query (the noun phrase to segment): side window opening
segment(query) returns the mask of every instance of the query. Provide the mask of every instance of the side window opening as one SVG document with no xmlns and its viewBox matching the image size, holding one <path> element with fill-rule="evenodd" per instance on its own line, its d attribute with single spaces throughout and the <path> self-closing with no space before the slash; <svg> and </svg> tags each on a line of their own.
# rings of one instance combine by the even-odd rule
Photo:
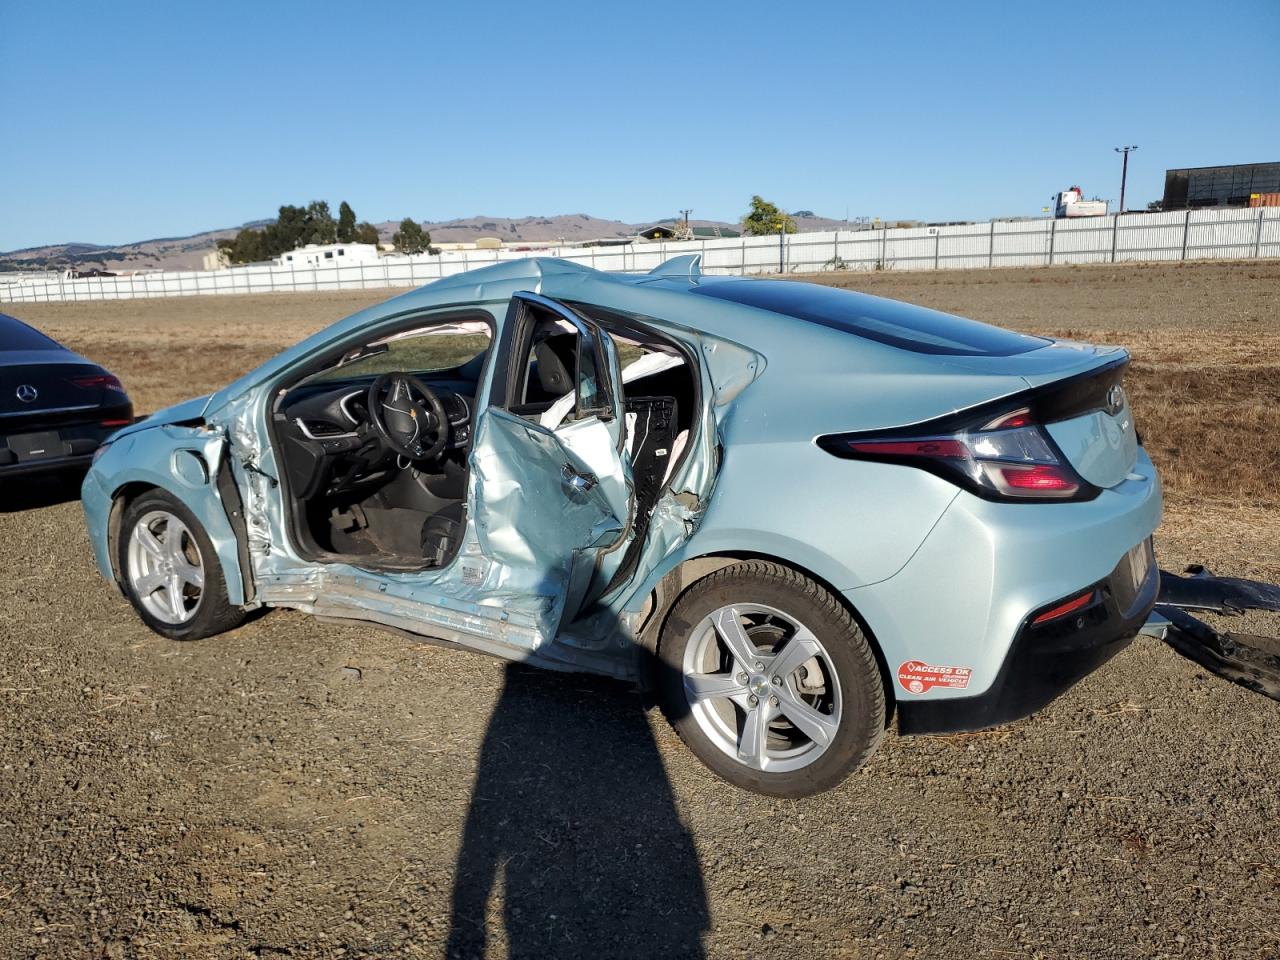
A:
<svg viewBox="0 0 1280 960">
<path fill-rule="evenodd" d="M 580 334 L 577 343 L 577 373 L 575 385 L 576 394 L 573 419 L 580 420 L 592 416 L 605 417 L 612 411 L 601 379 L 602 358 L 598 336 L 586 337 Z"/>
<path fill-rule="evenodd" d="M 698 371 L 676 344 L 647 329 L 644 317 L 619 313 L 586 303 L 573 303 L 574 308 L 601 328 L 610 338 L 617 352 L 620 370 L 620 381 L 617 385 L 625 418 L 623 437 L 626 450 L 639 473 L 655 474 L 659 484 L 669 476 L 686 447 L 698 407 Z"/>
<path fill-rule="evenodd" d="M 512 412 L 546 426 L 598 417 L 607 418 L 612 410 L 604 368 L 603 352 L 599 338 L 594 331 L 583 332 L 567 319 L 533 305 L 528 305 L 533 314 L 533 322 L 524 339 L 523 357 L 514 371 L 516 379 L 508 407 Z"/>
<path fill-rule="evenodd" d="M 290 533 L 300 554 L 313 561 L 353 563 L 373 569 L 425 569 L 446 566 L 462 542 L 476 394 L 490 350 L 495 325 L 487 311 L 467 310 L 404 316 L 393 323 L 355 333 L 315 361 L 278 393 L 272 409 L 271 424 Z M 381 374 L 403 374 L 418 381 L 417 406 L 424 410 L 433 397 L 444 416 L 427 422 L 423 446 L 433 452 L 415 460 L 394 445 L 393 433 L 406 445 L 418 437 L 422 422 L 402 396 L 378 393 L 371 401 L 370 390 Z M 413 437 L 407 436 L 405 420 L 412 421 Z"/>
</svg>

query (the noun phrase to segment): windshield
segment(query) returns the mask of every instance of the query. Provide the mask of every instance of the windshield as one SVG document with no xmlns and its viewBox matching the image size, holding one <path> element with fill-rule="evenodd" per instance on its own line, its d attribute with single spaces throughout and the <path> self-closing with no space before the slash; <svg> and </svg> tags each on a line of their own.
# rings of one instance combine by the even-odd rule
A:
<svg viewBox="0 0 1280 960">
<path fill-rule="evenodd" d="M 337 364 L 308 378 L 308 382 L 342 380 L 372 376 L 387 372 L 409 372 L 419 375 L 446 373 L 468 365 L 488 350 L 491 338 L 490 325 L 480 321 L 442 323 L 403 330 L 348 351 Z"/>
<path fill-rule="evenodd" d="M 892 346 L 920 353 L 977 356 L 1005 356 L 1028 352 L 1048 345 L 1050 341 L 1001 329 L 987 324 L 914 305 L 823 285 L 779 280 L 743 280 L 705 283 L 691 289 L 693 293 L 763 309 L 846 332 Z"/>
</svg>

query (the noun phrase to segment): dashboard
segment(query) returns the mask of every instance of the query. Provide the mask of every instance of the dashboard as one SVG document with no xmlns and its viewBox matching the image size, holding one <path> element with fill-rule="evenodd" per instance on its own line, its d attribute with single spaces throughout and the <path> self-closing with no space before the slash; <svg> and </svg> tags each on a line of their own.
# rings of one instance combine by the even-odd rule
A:
<svg viewBox="0 0 1280 960">
<path fill-rule="evenodd" d="M 275 425 L 287 452 L 285 459 L 292 489 L 303 498 L 340 493 L 383 478 L 399 468 L 396 456 L 383 442 L 369 420 L 367 397 L 373 377 L 340 381 L 326 381 L 302 385 L 291 390 L 274 414 Z M 442 458 L 462 458 L 471 441 L 471 420 L 475 405 L 474 384 L 467 381 L 419 377 L 438 396 L 448 416 L 448 435 Z"/>
</svg>

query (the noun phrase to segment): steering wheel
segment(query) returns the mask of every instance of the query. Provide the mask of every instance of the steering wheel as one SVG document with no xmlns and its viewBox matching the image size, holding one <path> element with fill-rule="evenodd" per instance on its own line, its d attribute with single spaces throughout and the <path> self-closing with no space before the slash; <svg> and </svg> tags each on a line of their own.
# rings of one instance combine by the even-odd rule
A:
<svg viewBox="0 0 1280 960">
<path fill-rule="evenodd" d="M 394 452 L 415 461 L 435 459 L 443 451 L 448 438 L 449 424 L 444 406 L 435 392 L 413 376 L 402 372 L 390 372 L 378 376 L 370 386 L 367 398 L 368 418 L 380 438 Z"/>
</svg>

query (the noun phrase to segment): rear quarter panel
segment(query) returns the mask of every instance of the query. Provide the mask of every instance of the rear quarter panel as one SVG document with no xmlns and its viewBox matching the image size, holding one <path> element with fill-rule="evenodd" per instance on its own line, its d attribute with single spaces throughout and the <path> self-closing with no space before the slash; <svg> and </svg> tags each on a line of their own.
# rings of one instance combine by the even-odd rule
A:
<svg viewBox="0 0 1280 960">
<path fill-rule="evenodd" d="M 961 492 L 905 567 L 887 580 L 846 591 L 844 596 L 871 626 L 892 673 L 909 658 L 937 666 L 966 667 L 974 671 L 965 689 L 934 688 L 921 698 L 972 696 L 985 692 L 993 682 L 1022 623 L 1031 612 L 1107 577 L 1128 550 L 1152 534 L 1161 518 L 1162 498 L 1158 477 L 1145 453 L 1139 453 L 1132 477 L 1087 503 L 995 503 Z M 910 696 L 895 682 L 896 697 Z"/>
<path fill-rule="evenodd" d="M 837 459 L 806 440 L 725 444 L 723 462 L 714 492 L 697 531 L 686 546 L 688 555 L 736 551 L 768 554 L 803 567 L 842 590 L 886 580 L 904 566 L 958 492 L 957 487 L 923 471 L 909 471 L 887 465 Z"/>
<path fill-rule="evenodd" d="M 717 415 L 722 454 L 715 488 L 696 533 L 688 545 L 689 554 L 737 551 L 768 554 L 808 569 L 841 591 L 885 580 L 904 566 L 959 491 L 956 486 L 923 471 L 834 457 L 816 445 L 816 438 L 825 434 L 910 423 L 1025 387 L 1020 378 L 957 371 L 933 358 L 907 353 L 813 324 L 789 320 L 754 346 L 766 359 L 762 374 Z"/>
</svg>

